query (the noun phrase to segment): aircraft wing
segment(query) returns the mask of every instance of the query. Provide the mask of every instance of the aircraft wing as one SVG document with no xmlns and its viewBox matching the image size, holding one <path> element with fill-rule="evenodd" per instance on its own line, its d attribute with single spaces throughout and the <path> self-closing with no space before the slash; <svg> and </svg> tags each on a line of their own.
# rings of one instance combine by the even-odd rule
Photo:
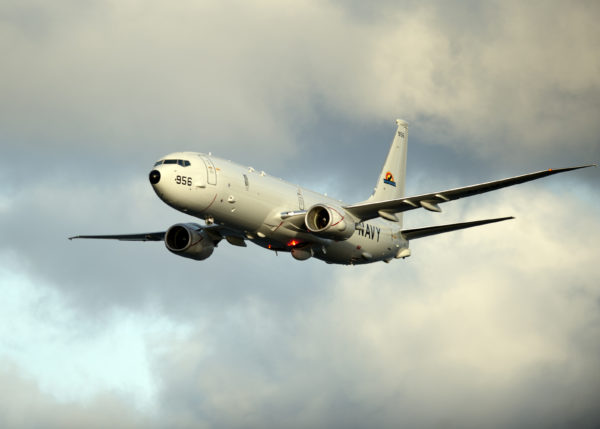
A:
<svg viewBox="0 0 600 429">
<path fill-rule="evenodd" d="M 164 241 L 166 231 L 156 232 L 130 234 L 104 235 L 80 235 L 69 237 L 69 240 L 78 239 L 113 239 L 123 241 Z M 208 233 L 212 240 L 219 241 L 224 238 L 228 240 L 230 243 L 241 246 L 244 246 L 243 241 L 245 237 L 240 233 L 217 224 L 205 225 L 207 226 L 198 225 L 196 226 Z"/>
<path fill-rule="evenodd" d="M 394 213 L 402 212 L 418 208 L 424 208 L 428 210 L 437 212 L 441 211 L 438 204 L 495 190 L 514 185 L 523 183 L 559 173 L 595 166 L 596 165 L 586 165 L 582 166 L 545 170 L 495 181 L 426 194 L 384 201 L 370 202 L 369 201 L 344 207 L 344 209 L 362 221 L 378 217 L 394 220 Z"/>
<path fill-rule="evenodd" d="M 512 217 L 506 217 L 474 221 L 436 226 L 400 231 L 406 240 L 412 240 L 429 236 L 458 230 L 493 223 L 513 219 L 515 218 L 511 216 Z"/>
<path fill-rule="evenodd" d="M 69 237 L 69 240 L 78 239 L 114 239 L 122 241 L 163 241 L 166 232 L 161 232 L 144 233 L 134 234 L 108 235 L 80 235 Z"/>
</svg>

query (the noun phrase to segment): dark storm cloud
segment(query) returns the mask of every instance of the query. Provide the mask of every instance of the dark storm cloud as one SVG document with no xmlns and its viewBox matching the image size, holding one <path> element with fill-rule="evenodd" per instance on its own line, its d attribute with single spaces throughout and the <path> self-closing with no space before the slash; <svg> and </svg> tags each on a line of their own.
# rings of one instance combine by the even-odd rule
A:
<svg viewBox="0 0 600 429">
<path fill-rule="evenodd" d="M 0 375 L 13 392 L 3 391 L 5 426 L 72 425 L 186 427 L 397 427 L 399 422 L 407 426 L 508 427 L 593 427 L 600 420 L 594 402 L 599 393 L 598 339 L 600 335 L 598 273 L 598 170 L 589 170 L 447 205 L 442 216 L 410 211 L 404 219 L 409 227 L 515 214 L 513 223 L 410 243 L 414 253 L 408 260 L 368 267 L 334 267 L 313 260 L 302 263 L 252 247 L 241 249 L 223 242 L 209 260 L 197 263 L 169 254 L 161 243 L 68 242 L 70 235 L 156 231 L 188 218 L 159 202 L 146 180 L 152 161 L 174 150 L 208 151 L 351 202 L 368 197 L 394 134 L 396 116 L 410 121 L 408 193 L 417 193 L 480 182 L 538 169 L 599 161 L 599 100 L 597 6 L 593 3 L 461 3 L 381 2 L 376 9 L 359 2 L 258 3 L 56 2 L 1 3 L 0 46 L 4 57 L 0 83 L 0 180 L 1 273 L 16 273 L 38 286 L 58 291 L 87 331 L 102 331 L 116 307 L 132 318 L 151 308 L 188 332 L 156 342 L 145 340 L 148 366 L 157 385 L 155 413 L 129 409 L 130 403 L 99 384 L 96 402 L 61 404 L 20 375 L 27 362 L 18 361 Z M 38 412 L 22 416 L 26 397 Z M 2 287 L 19 287 L 8 274 Z"/>
</svg>

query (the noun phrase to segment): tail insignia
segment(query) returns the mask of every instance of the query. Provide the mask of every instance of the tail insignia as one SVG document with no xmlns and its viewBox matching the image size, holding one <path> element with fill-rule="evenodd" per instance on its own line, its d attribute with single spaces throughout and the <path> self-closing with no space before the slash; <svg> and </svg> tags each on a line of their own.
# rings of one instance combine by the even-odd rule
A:
<svg viewBox="0 0 600 429">
<path fill-rule="evenodd" d="M 396 181 L 395 183 L 394 178 L 391 172 L 387 172 L 385 175 L 383 182 L 387 184 L 391 185 L 395 187 L 396 185 Z"/>
</svg>

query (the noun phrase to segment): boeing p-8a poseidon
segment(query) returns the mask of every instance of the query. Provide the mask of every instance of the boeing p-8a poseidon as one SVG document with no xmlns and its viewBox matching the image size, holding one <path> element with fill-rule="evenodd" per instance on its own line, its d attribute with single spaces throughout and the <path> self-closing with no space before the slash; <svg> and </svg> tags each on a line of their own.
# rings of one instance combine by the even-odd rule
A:
<svg viewBox="0 0 600 429">
<path fill-rule="evenodd" d="M 205 224 L 182 223 L 171 226 L 167 231 L 124 235 L 83 235 L 70 238 L 92 238 L 134 241 L 164 241 L 167 249 L 177 255 L 197 260 L 207 259 L 223 238 L 232 245 L 245 246 L 247 240 L 272 251 L 289 252 L 295 259 L 302 260 L 314 257 L 329 263 L 346 264 L 360 264 L 404 258 L 410 255 L 409 242 L 419 238 L 511 219 L 506 217 L 406 230 L 402 230 L 402 214 L 406 211 L 421 208 L 436 212 L 441 212 L 439 204 L 568 171 L 588 167 L 592 165 L 547 170 L 476 185 L 413 196 L 404 195 L 407 146 L 407 122 L 396 120 L 398 127 L 389 152 L 373 193 L 368 200 L 350 205 L 243 166 L 207 154 L 187 152 L 172 153 L 156 162 L 148 178 L 156 193 L 165 203 L 182 212 L 205 220 Z"/>
</svg>

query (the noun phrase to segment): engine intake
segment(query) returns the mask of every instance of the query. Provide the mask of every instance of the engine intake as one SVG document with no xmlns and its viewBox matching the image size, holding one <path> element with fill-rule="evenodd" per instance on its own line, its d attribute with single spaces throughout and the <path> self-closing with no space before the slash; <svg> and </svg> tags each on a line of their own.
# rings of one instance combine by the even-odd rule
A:
<svg viewBox="0 0 600 429">
<path fill-rule="evenodd" d="M 176 255 L 196 260 L 203 260 L 211 256 L 214 250 L 214 245 L 207 233 L 203 230 L 201 226 L 197 224 L 190 223 L 188 224 L 175 224 L 167 230 L 164 241 L 167 249 Z"/>
<path fill-rule="evenodd" d="M 342 208 L 329 206 L 322 204 L 318 204 L 311 207 L 305 215 L 305 223 L 309 231 L 322 237 L 337 240 L 345 240 L 351 237 L 355 230 L 355 223 L 352 221 L 347 221 L 347 214 Z"/>
</svg>

